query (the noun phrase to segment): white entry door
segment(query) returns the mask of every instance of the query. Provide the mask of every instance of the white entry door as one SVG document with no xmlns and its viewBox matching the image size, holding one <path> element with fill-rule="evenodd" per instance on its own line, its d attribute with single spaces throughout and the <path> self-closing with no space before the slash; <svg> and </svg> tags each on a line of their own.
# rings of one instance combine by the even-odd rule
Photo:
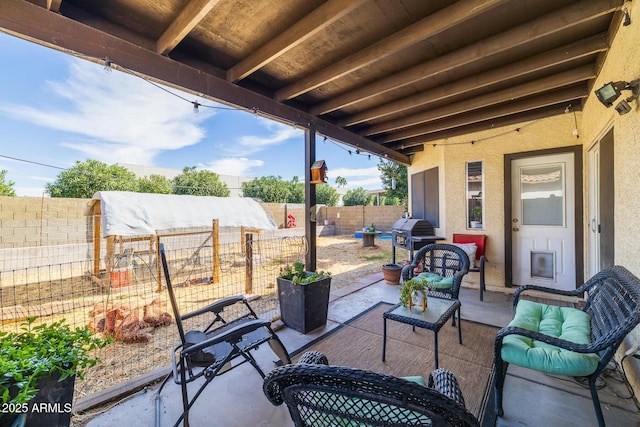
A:
<svg viewBox="0 0 640 427">
<path fill-rule="evenodd" d="M 512 160 L 512 213 L 511 224 L 513 248 L 512 259 L 513 272 L 512 276 L 514 285 L 534 284 L 565 290 L 574 290 L 576 283 L 575 260 L 575 208 L 574 157 L 573 152 Z"/>
</svg>

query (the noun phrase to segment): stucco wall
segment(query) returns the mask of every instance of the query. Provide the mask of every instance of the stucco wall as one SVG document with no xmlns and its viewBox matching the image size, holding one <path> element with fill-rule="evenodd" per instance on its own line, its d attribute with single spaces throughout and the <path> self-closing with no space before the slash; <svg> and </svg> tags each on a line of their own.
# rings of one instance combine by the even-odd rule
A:
<svg viewBox="0 0 640 427">
<path fill-rule="evenodd" d="M 415 155 L 409 173 L 414 173 L 439 165 L 441 231 L 450 239 L 453 232 L 465 231 L 466 222 L 465 199 L 465 162 L 483 160 L 485 171 L 485 212 L 483 232 L 488 236 L 487 256 L 489 260 L 487 278 L 489 288 L 504 289 L 504 222 L 510 219 L 504 217 L 504 196 L 503 159 L 505 154 L 581 144 L 583 152 L 583 189 L 583 195 L 584 253 L 575 255 L 584 257 L 585 277 L 593 273 L 588 271 L 589 235 L 589 204 L 592 199 L 588 185 L 588 154 L 590 148 L 612 128 L 614 132 L 615 242 L 615 264 L 624 266 L 640 278 L 640 250 L 637 243 L 640 239 L 637 217 L 640 213 L 640 188 L 638 184 L 640 163 L 640 104 L 638 100 L 631 102 L 632 111 L 621 116 L 612 108 L 605 108 L 593 94 L 594 90 L 611 81 L 630 81 L 640 78 L 640 24 L 640 6 L 631 3 L 630 8 L 632 25 L 624 27 L 620 21 L 618 31 L 604 60 L 598 77 L 590 89 L 590 94 L 577 116 L 579 139 L 571 134 L 575 126 L 573 113 L 438 141 L 426 143 L 423 152 Z M 636 393 L 640 391 L 640 361 L 626 356 L 622 361 L 624 352 L 640 345 L 640 332 L 637 327 L 622 344 L 616 360 L 624 363 L 626 373 Z M 620 100 L 629 96 L 630 91 L 624 91 Z M 473 145 L 465 142 L 476 141 Z"/>
<path fill-rule="evenodd" d="M 636 217 L 640 214 L 640 188 L 637 181 L 640 176 L 640 102 L 637 100 L 630 103 L 632 110 L 624 115 L 619 115 L 613 107 L 605 108 L 594 96 L 590 96 L 584 106 L 582 131 L 584 135 L 585 162 L 588 157 L 588 149 L 613 126 L 614 134 L 614 148 L 615 214 L 615 263 L 626 267 L 640 278 L 640 250 L 637 243 L 640 239 L 640 228 Z M 611 81 L 628 81 L 640 79 L 640 42 L 640 7 L 633 5 L 630 9 L 632 22 L 630 26 L 621 26 L 611 45 L 611 50 L 594 85 L 594 90 Z M 621 100 L 631 94 L 628 90 L 623 92 Z M 589 201 L 588 193 L 585 202 Z"/>
<path fill-rule="evenodd" d="M 486 256 L 488 260 L 486 275 L 487 287 L 492 288 L 503 288 L 505 282 L 504 223 L 511 220 L 504 217 L 504 155 L 509 154 L 551 148 L 574 146 L 581 142 L 572 134 L 575 124 L 573 113 L 567 114 L 513 126 L 448 139 L 435 142 L 436 146 L 425 144 L 424 151 L 417 154 L 410 169 L 410 175 L 439 165 L 440 205 L 440 227 L 437 231 L 450 240 L 453 233 L 483 233 L 488 236 Z M 466 163 L 470 161 L 483 161 L 484 173 L 484 221 L 482 230 L 467 229 L 466 206 Z"/>
<path fill-rule="evenodd" d="M 504 283 L 504 221 L 511 219 L 504 218 L 504 154 L 579 145 L 583 148 L 583 188 L 575 190 L 583 192 L 584 232 L 585 239 L 584 246 L 585 269 L 587 268 L 589 211 L 588 176 L 588 149 L 612 127 L 614 131 L 615 179 L 615 263 L 626 267 L 640 277 L 640 251 L 637 246 L 640 229 L 637 225 L 636 213 L 640 213 L 640 200 L 638 186 L 638 168 L 640 164 L 640 109 L 638 100 L 631 103 L 632 111 L 622 117 L 612 108 L 606 108 L 591 94 L 584 104 L 583 112 L 576 112 L 579 134 L 579 139 L 572 134 L 575 125 L 573 112 L 536 121 L 430 142 L 424 146 L 424 151 L 415 154 L 409 173 L 413 174 L 439 165 L 441 227 L 438 231 L 450 238 L 452 233 L 466 231 L 465 165 L 467 161 L 484 160 L 484 204 L 484 230 L 468 232 L 484 232 L 488 237 L 487 257 L 490 261 L 487 280 L 490 287 L 502 287 Z M 621 24 L 592 89 L 598 88 L 609 81 L 640 79 L 640 63 L 637 59 L 640 52 L 640 27 L 636 25 L 625 26 Z M 640 7 L 631 8 L 632 23 L 640 22 Z M 625 90 L 623 97 L 629 96 L 630 92 Z M 590 272 L 584 271 L 586 278 Z"/>
</svg>

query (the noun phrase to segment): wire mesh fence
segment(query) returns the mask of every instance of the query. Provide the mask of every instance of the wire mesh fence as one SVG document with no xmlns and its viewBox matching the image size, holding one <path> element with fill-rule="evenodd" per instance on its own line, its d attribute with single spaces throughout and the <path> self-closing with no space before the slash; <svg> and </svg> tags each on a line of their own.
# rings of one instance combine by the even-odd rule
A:
<svg viewBox="0 0 640 427">
<path fill-rule="evenodd" d="M 103 259 L 93 260 L 95 246 L 93 241 L 31 248 L 1 248 L 0 281 L 0 322 L 2 331 L 17 331 L 28 317 L 37 317 L 36 324 L 64 320 L 73 327 L 87 327 L 114 340 L 99 352 L 101 363 L 86 372 L 84 380 L 77 379 L 74 397 L 76 401 L 101 391 L 121 386 L 125 382 L 144 376 L 150 377 L 161 368 L 170 365 L 171 350 L 177 344 L 178 336 L 156 249 L 161 242 L 165 246 L 172 280 L 181 312 L 185 313 L 218 299 L 233 295 L 247 295 L 259 317 L 274 321 L 279 316 L 276 279 L 282 266 L 295 261 L 304 261 L 308 245 L 300 229 L 243 233 L 238 229 L 228 229 L 216 236 L 209 230 L 184 233 L 174 231 L 145 238 L 119 239 Z M 196 329 L 203 325 L 188 325 Z"/>
</svg>

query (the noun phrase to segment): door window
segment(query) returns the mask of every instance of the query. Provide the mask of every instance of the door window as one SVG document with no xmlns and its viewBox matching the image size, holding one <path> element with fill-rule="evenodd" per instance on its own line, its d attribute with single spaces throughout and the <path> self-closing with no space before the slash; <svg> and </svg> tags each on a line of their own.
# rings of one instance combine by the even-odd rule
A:
<svg viewBox="0 0 640 427">
<path fill-rule="evenodd" d="M 564 203 L 564 164 L 554 164 L 552 165 L 524 167 L 520 169 L 520 189 L 522 216 L 522 225 L 528 225 L 553 226 L 565 226 Z"/>
</svg>

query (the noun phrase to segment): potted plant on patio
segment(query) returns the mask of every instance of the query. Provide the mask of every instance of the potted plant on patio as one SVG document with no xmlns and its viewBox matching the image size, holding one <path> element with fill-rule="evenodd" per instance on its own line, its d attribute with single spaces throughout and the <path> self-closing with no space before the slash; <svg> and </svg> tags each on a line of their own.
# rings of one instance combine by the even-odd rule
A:
<svg viewBox="0 0 640 427">
<path fill-rule="evenodd" d="M 280 304 L 281 319 L 285 325 L 304 334 L 310 331 L 325 325 L 327 320 L 328 304 L 331 280 L 331 273 L 323 271 L 310 272 L 305 270 L 303 263 L 297 262 L 292 265 L 288 265 L 282 268 L 277 279 L 279 304 Z"/>
<path fill-rule="evenodd" d="M 383 278 L 387 284 L 395 285 L 399 284 L 403 266 L 398 264 L 385 264 L 382 266 Z"/>
<path fill-rule="evenodd" d="M 32 326 L 36 318 L 31 316 L 22 326 L 20 332 L 0 332 L 0 396 L 3 409 L 0 413 L 0 425 L 11 425 L 12 421 L 21 416 L 26 420 L 26 425 L 51 425 L 62 426 L 70 424 L 72 400 L 76 376 L 82 379 L 85 370 L 95 365 L 100 360 L 92 353 L 95 349 L 104 347 L 111 340 L 98 337 L 86 327 L 71 329 L 63 320 L 48 324 Z"/>
</svg>

